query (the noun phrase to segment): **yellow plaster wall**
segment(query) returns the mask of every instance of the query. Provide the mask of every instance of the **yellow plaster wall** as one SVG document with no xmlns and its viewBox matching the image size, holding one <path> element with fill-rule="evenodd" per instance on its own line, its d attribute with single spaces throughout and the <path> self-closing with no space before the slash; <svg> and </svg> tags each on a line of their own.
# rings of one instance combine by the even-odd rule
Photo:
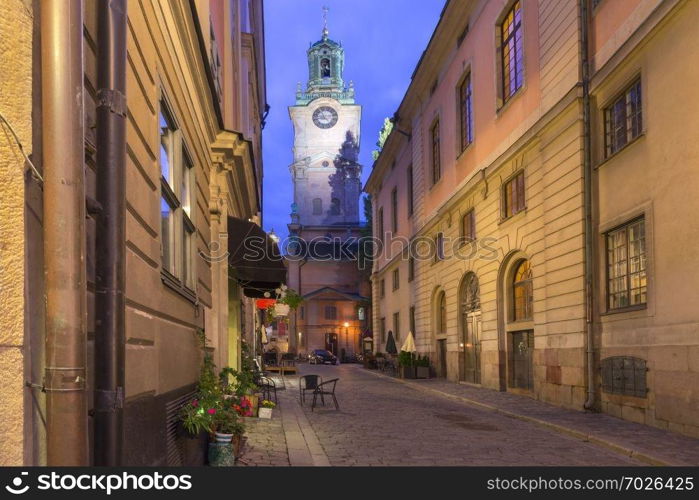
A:
<svg viewBox="0 0 699 500">
<path fill-rule="evenodd" d="M 0 402 L 0 466 L 22 465 L 24 441 L 23 417 L 24 409 L 23 399 L 24 287 L 24 178 L 25 163 L 19 148 L 7 125 L 2 123 L 0 127 Z M 6 0 L 0 20 L 0 111 L 17 133 L 27 153 L 31 153 L 32 43 L 32 3 L 27 0 Z"/>
</svg>

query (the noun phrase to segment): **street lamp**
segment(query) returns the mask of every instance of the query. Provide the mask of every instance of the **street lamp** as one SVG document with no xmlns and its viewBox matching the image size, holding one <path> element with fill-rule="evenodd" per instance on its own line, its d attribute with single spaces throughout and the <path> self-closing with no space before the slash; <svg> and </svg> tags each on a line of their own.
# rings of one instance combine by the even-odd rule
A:
<svg viewBox="0 0 699 500">
<path fill-rule="evenodd" d="M 345 328 L 346 337 L 345 346 L 345 350 L 347 356 L 348 344 L 348 334 L 349 322 L 344 322 L 343 325 Z"/>
</svg>

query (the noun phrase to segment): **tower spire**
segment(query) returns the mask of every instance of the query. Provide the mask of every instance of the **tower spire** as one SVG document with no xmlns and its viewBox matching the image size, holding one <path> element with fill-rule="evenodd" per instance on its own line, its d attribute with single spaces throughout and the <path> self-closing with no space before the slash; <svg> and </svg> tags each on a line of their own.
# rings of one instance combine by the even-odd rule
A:
<svg viewBox="0 0 699 500">
<path fill-rule="evenodd" d="M 323 25 L 322 36 L 323 40 L 328 38 L 329 31 L 327 27 L 327 14 L 329 10 L 328 6 L 324 6 L 322 7 L 323 13 Z"/>
</svg>

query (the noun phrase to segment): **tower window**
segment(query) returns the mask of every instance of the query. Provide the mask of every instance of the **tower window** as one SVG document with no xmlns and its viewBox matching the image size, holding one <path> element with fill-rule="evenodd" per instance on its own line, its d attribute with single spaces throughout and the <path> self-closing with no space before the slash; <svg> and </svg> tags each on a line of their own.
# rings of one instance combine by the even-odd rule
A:
<svg viewBox="0 0 699 500">
<path fill-rule="evenodd" d="M 312 200 L 313 210 L 313 215 L 322 215 L 322 199 L 320 198 L 316 198 Z"/>
<path fill-rule="evenodd" d="M 336 198 L 332 198 L 331 203 L 331 215 L 340 215 L 341 210 L 340 209 L 340 200 Z"/>
<path fill-rule="evenodd" d="M 321 69 L 321 77 L 324 78 L 328 78 L 331 76 L 330 63 L 330 59 L 326 58 L 322 58 L 321 61 L 320 65 Z"/>
</svg>

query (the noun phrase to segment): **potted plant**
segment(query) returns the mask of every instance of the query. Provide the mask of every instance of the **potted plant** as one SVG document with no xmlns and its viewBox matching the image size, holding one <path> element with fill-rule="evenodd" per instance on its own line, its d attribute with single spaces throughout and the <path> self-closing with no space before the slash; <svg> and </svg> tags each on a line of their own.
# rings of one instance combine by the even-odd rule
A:
<svg viewBox="0 0 699 500">
<path fill-rule="evenodd" d="M 407 379 L 415 379 L 416 377 L 415 355 L 413 353 L 405 351 L 400 351 L 398 358 L 398 362 L 400 370 L 400 377 Z"/>
<path fill-rule="evenodd" d="M 207 410 L 211 415 L 212 429 L 214 436 L 214 441 L 209 444 L 209 453 L 208 451 L 209 463 L 212 466 L 234 466 L 236 457 L 232 443 L 233 438 L 239 430 L 239 418 L 236 411 L 229 402 L 221 400 L 218 408 L 214 408 Z"/>
<path fill-rule="evenodd" d="M 270 419 L 272 418 L 272 411 L 276 406 L 275 402 L 268 400 L 263 400 L 260 405 L 258 413 L 259 418 Z"/>
<path fill-rule="evenodd" d="M 421 379 L 428 379 L 430 376 L 430 365 L 429 358 L 426 354 L 425 356 L 418 356 L 416 363 L 416 378 Z"/>
<path fill-rule="evenodd" d="M 297 292 L 289 288 L 285 285 L 282 285 L 275 290 L 276 298 L 276 302 L 273 307 L 273 313 L 269 316 L 276 317 L 284 317 L 288 316 L 289 312 L 298 308 L 303 299 Z"/>
</svg>

